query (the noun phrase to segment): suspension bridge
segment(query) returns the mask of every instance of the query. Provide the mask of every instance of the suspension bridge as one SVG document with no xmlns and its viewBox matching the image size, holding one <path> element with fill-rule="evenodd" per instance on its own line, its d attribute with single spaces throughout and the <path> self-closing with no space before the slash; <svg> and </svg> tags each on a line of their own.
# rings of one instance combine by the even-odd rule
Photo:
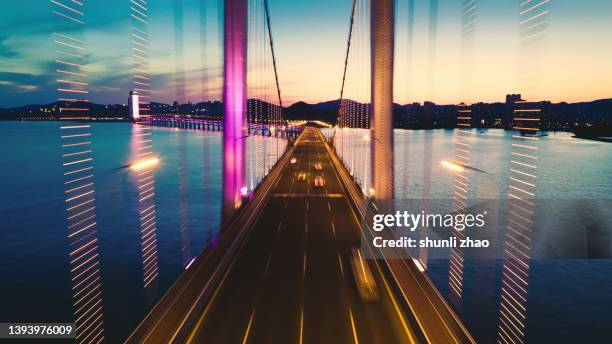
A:
<svg viewBox="0 0 612 344">
<path fill-rule="evenodd" d="M 374 255 L 376 248 L 369 245 L 373 232 L 365 224 L 375 211 L 392 211 L 394 202 L 393 100 L 394 32 L 394 0 L 353 0 L 349 15 L 345 60 L 343 66 L 336 130 L 326 136 L 317 128 L 322 123 L 290 122 L 283 117 L 283 105 L 268 1 L 224 0 L 223 31 L 223 117 L 152 114 L 150 107 L 152 92 L 149 59 L 147 1 L 131 0 L 131 25 L 133 88 L 130 97 L 130 117 L 141 130 L 136 146 L 138 152 L 134 165 L 139 175 L 143 281 L 146 288 L 157 277 L 154 164 L 150 126 L 221 132 L 223 157 L 222 228 L 130 335 L 125 343 L 232 343 L 236 342 L 313 343 L 473 343 L 473 338 L 427 276 L 424 268 L 416 260 L 391 258 L 369 260 L 361 255 Z M 76 322 L 80 343 L 98 342 L 104 337 L 96 275 L 98 260 L 93 206 L 88 208 L 95 187 L 90 180 L 92 150 L 82 150 L 91 134 L 87 125 L 62 126 L 65 166 L 76 167 L 66 173 L 68 191 L 79 190 L 80 194 L 68 200 L 67 209 L 71 240 L 78 258 L 72 264 Z M 80 120 L 88 118 L 87 75 L 81 71 L 85 43 L 72 28 L 53 37 L 58 49 L 58 91 L 65 120 Z M 267 153 L 258 146 L 246 144 L 252 137 L 265 137 L 276 141 L 276 154 L 259 182 L 248 177 Z M 74 1 L 69 5 L 54 1 L 53 13 L 77 28 L 84 23 L 85 12 L 80 2 Z M 474 23 L 475 1 L 465 1 L 464 37 L 470 38 Z M 357 145 L 371 147 L 367 156 L 356 156 L 351 147 Z M 367 299 L 355 278 L 368 285 L 376 302 Z M 466 110 L 458 116 L 458 125 L 470 126 L 470 112 Z M 526 130 L 537 130 L 537 112 L 533 110 Z M 453 279 L 449 282 L 460 298 L 460 281 Z M 459 251 L 453 257 L 456 267 L 463 262 Z M 361 129 L 358 135 L 346 133 L 345 128 Z M 174 22 L 182 21 L 183 12 L 176 12 Z M 176 83 L 185 83 L 185 77 L 178 75 Z M 466 150 L 464 143 L 459 143 L 458 152 Z M 175 40 L 182 43 L 182 33 Z M 463 183 L 461 174 L 456 183 Z"/>
<path fill-rule="evenodd" d="M 264 1 L 264 44 L 271 60 L 277 105 L 262 101 L 249 101 L 249 19 L 249 3 L 244 0 L 226 0 L 224 17 L 224 116 L 222 121 L 146 116 L 136 119 L 139 124 L 223 131 L 223 226 L 218 236 L 158 303 L 128 339 L 127 343 L 206 342 L 246 342 L 256 339 L 271 342 L 356 342 L 473 342 L 471 336 L 422 271 L 411 261 L 366 260 L 359 256 L 364 273 L 380 289 L 377 302 L 369 302 L 356 294 L 351 273 L 351 252 L 359 250 L 362 235 L 368 237 L 373 233 L 362 233 L 361 223 L 372 210 L 366 205 L 370 202 L 390 211 L 393 206 L 393 131 L 392 112 L 393 76 L 393 1 L 372 1 L 371 14 L 372 85 L 371 101 L 361 103 L 343 99 L 351 55 L 351 41 L 357 26 L 365 20 L 365 2 L 353 1 L 338 113 L 339 127 L 371 128 L 367 141 L 372 145 L 372 173 L 370 186 L 367 176 L 360 176 L 358 182 L 338 157 L 335 149 L 344 145 L 342 136 L 326 139 L 316 127 L 291 126 L 282 118 L 282 95 L 279 83 L 268 3 Z M 255 190 L 247 190 L 245 136 L 260 135 L 290 138 L 297 135 Z"/>
</svg>

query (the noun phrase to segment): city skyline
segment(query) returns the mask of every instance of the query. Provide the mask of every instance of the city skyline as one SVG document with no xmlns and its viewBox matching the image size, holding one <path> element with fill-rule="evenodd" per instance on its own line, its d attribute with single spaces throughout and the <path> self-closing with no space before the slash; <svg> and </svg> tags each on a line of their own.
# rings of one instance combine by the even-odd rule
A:
<svg viewBox="0 0 612 344">
<path fill-rule="evenodd" d="M 414 10 L 415 16 L 411 55 L 407 54 L 407 1 L 398 1 L 396 7 L 396 29 L 395 102 L 402 104 L 430 101 L 440 104 L 454 104 L 460 102 L 500 102 L 500 95 L 513 91 L 523 93 L 527 99 L 575 102 L 609 98 L 612 85 L 612 70 L 606 66 L 612 54 L 612 46 L 603 44 L 604 36 L 612 27 L 607 19 L 612 11 L 612 5 L 603 0 L 585 0 L 579 7 L 567 0 L 556 0 L 548 3 L 550 15 L 546 37 L 537 44 L 542 60 L 537 70 L 537 82 L 523 77 L 518 57 L 523 51 L 518 42 L 518 6 L 513 3 L 501 3 L 489 0 L 479 1 L 478 17 L 470 68 L 461 63 L 461 4 L 439 3 L 434 57 L 429 54 L 428 1 L 416 1 Z M 336 1 L 332 3 L 319 0 L 295 3 L 271 0 L 270 5 L 284 103 L 288 105 L 300 101 L 314 103 L 338 98 L 351 1 Z M 56 23 L 48 5 L 34 6 L 32 0 L 15 4 L 0 15 L 3 23 L 0 38 L 0 107 L 8 108 L 27 104 L 50 103 L 56 98 L 52 36 Z M 91 101 L 99 103 L 125 103 L 124 95 L 130 89 L 131 73 L 130 69 L 129 2 L 114 0 L 103 3 L 87 3 L 87 20 L 85 35 L 89 52 L 88 73 L 90 77 Z M 205 1 L 207 17 L 207 85 L 201 85 L 202 59 L 200 41 L 200 1 L 186 0 L 182 2 L 184 26 L 184 72 L 186 76 L 185 101 L 198 102 L 211 99 L 220 99 L 220 80 L 219 9 L 216 1 Z M 153 101 L 171 103 L 178 92 L 174 80 L 176 57 L 174 46 L 173 3 L 152 3 L 150 7 L 151 65 Z M 471 76 L 469 96 L 462 95 L 462 74 L 468 72 Z M 347 96 L 354 98 L 364 97 L 368 91 L 348 89 Z M 27 13 L 25 20 L 15 13 Z"/>
</svg>

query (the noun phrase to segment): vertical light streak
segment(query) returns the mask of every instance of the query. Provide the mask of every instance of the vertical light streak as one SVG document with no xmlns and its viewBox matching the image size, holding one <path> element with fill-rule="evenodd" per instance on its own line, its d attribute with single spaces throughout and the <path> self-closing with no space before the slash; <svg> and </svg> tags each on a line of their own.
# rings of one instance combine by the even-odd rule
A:
<svg viewBox="0 0 612 344">
<path fill-rule="evenodd" d="M 535 226 L 535 201 L 537 187 L 540 138 L 543 129 L 541 104 L 521 100 L 515 103 L 510 122 L 515 133 L 511 145 L 511 153 L 509 170 L 507 209 L 504 242 L 504 257 L 500 298 L 498 330 L 498 343 L 524 343 L 526 334 L 529 282 L 532 253 L 531 248 L 531 240 Z M 521 77 L 532 93 L 537 92 L 538 74 L 538 42 L 545 36 L 548 16 L 548 0 L 522 1 L 519 6 L 519 41 L 522 54 L 526 57 L 521 63 Z"/>
<path fill-rule="evenodd" d="M 208 33 L 207 26 L 208 22 L 207 13 L 207 0 L 200 0 L 199 4 L 200 6 L 200 53 L 201 85 L 202 101 L 204 102 L 209 101 L 209 87 L 208 82 L 209 82 L 207 49 L 208 41 Z"/>
<path fill-rule="evenodd" d="M 422 133 L 424 149 L 423 158 L 423 187 L 421 199 L 421 208 L 425 211 L 429 211 L 431 199 L 431 184 L 432 161 L 433 157 L 432 150 L 432 135 L 423 131 Z M 419 258 L 422 264 L 426 269 L 428 258 L 428 248 L 421 248 L 419 251 Z M 428 235 L 427 231 L 421 231 L 421 239 L 425 239 Z"/>
<path fill-rule="evenodd" d="M 461 166 L 470 166 L 470 150 L 472 114 L 471 106 L 464 104 L 459 104 L 458 109 L 457 120 L 455 132 L 455 163 Z M 463 278 L 464 258 L 463 249 L 456 247 L 452 247 L 450 253 L 449 276 L 449 290 L 450 294 L 458 306 L 462 297 L 463 289 Z M 454 170 L 455 176 L 453 186 L 453 212 L 458 214 L 465 213 L 468 203 L 470 183 L 470 178 L 468 170 L 463 168 Z M 465 239 L 465 234 L 461 231 L 453 228 L 453 234 L 457 239 L 457 243 L 461 240 Z"/>
<path fill-rule="evenodd" d="M 183 267 L 186 267 L 192 259 L 190 246 L 189 223 L 189 187 L 188 164 L 188 155 L 186 139 L 186 133 L 178 133 L 179 137 L 179 158 L 180 162 L 178 167 L 179 179 L 179 207 L 180 229 L 181 251 L 183 255 Z"/>
<path fill-rule="evenodd" d="M 427 85 L 427 96 L 430 101 L 433 100 L 434 92 L 435 76 L 437 45 L 438 12 L 438 0 L 429 0 L 429 26 L 428 49 L 428 65 L 427 78 L 428 76 Z"/>
<path fill-rule="evenodd" d="M 156 223 L 155 182 L 154 167 L 150 167 L 133 171 L 136 181 L 140 224 L 141 254 L 143 274 L 143 284 L 146 289 L 158 276 L 157 230 Z M 133 89 L 139 93 L 139 109 L 141 117 L 151 117 L 148 113 L 150 109 L 151 93 L 150 57 L 149 14 L 148 2 L 144 0 L 129 0 L 131 20 L 130 24 L 132 48 L 133 80 Z M 132 129 L 132 136 L 133 162 L 140 162 L 155 158 L 153 147 L 153 137 L 151 128 L 140 124 L 133 124 Z"/>
<path fill-rule="evenodd" d="M 133 68 L 132 70 L 133 74 L 132 88 L 138 95 L 138 103 L 132 105 L 138 107 L 138 111 L 141 117 L 149 117 L 148 113 L 151 95 L 151 77 L 149 71 L 149 46 L 150 42 L 147 28 L 148 26 L 148 6 L 146 2 L 142 0 L 129 0 L 130 7 L 131 23 L 130 27 L 131 33 L 132 52 L 131 52 Z"/>
<path fill-rule="evenodd" d="M 97 231 L 93 161 L 93 142 L 90 124 L 73 125 L 63 122 L 60 126 L 60 131 L 63 173 L 65 178 L 64 184 L 67 230 L 67 237 L 69 244 L 69 264 L 72 288 L 74 320 L 76 329 L 76 341 L 80 343 L 98 343 L 104 341 L 104 330 L 101 267 Z M 68 3 L 52 0 L 52 14 L 57 15 L 66 31 L 53 33 L 53 40 L 58 53 L 56 64 L 58 98 L 60 102 L 58 118 L 66 121 L 90 119 L 89 111 L 88 86 L 86 69 L 87 61 L 87 46 L 82 34 L 85 23 L 85 3 L 76 1 Z"/>
<path fill-rule="evenodd" d="M 282 134 L 284 121 L 282 117 L 280 92 L 278 81 L 274 81 L 275 72 L 269 13 L 266 8 L 265 0 L 248 0 L 248 16 L 247 69 L 246 73 L 247 79 L 246 87 L 247 93 L 247 119 L 250 137 L 248 139 L 247 173 L 251 190 L 254 188 L 276 162 L 286 144 Z M 272 90 L 276 86 L 278 98 L 276 101 Z"/>
<path fill-rule="evenodd" d="M 371 133 L 372 181 L 374 192 L 374 198 L 379 206 L 384 211 L 391 211 L 393 207 L 394 192 L 393 153 L 393 86 L 394 52 L 394 0 L 372 0 L 370 8 L 371 72 L 371 98 L 372 118 Z"/>
<path fill-rule="evenodd" d="M 463 0 L 462 5 L 462 77 L 461 98 L 468 99 L 470 95 L 470 80 L 472 73 L 471 65 L 473 40 L 475 31 L 478 5 L 477 0 Z M 471 105 L 460 103 L 458 107 L 456 119 L 455 162 L 460 165 L 469 166 L 471 153 L 470 145 L 474 139 L 471 128 L 473 121 Z M 463 293 L 463 282 L 464 256 L 463 251 L 459 248 L 452 248 L 449 267 L 449 291 L 458 307 Z M 468 204 L 471 183 L 469 170 L 465 169 L 456 170 L 453 188 L 453 212 L 464 213 Z M 453 234 L 458 242 L 466 237 L 462 231 L 453 230 Z"/>
<path fill-rule="evenodd" d="M 145 288 L 149 286 L 158 276 L 157 230 L 156 215 L 155 192 L 155 165 L 144 165 L 142 168 L 132 169 L 136 180 L 138 204 L 141 231 L 140 235 L 141 243 L 141 250 L 143 274 L 143 283 Z M 137 162 L 140 161 L 148 161 L 154 158 L 151 135 L 151 128 L 136 124 L 132 126 L 132 138 L 133 160 Z"/>
<path fill-rule="evenodd" d="M 504 260 L 503 264 L 498 339 L 500 343 L 524 343 L 527 313 L 528 288 L 531 254 L 531 241 L 535 217 L 535 206 L 533 201 L 536 194 L 538 155 L 538 135 L 541 129 L 541 111 L 538 104 L 522 101 L 515 103 L 512 122 L 517 134 L 513 135 L 508 186 L 507 214 L 504 241 Z"/>
<path fill-rule="evenodd" d="M 247 133 L 247 110 L 246 106 L 247 92 L 247 85 L 246 74 L 247 70 L 248 16 L 248 2 L 244 0 L 225 0 L 225 10 L 224 30 L 225 34 L 224 45 L 224 120 L 223 143 L 223 221 L 227 220 L 241 204 L 242 199 L 241 188 L 246 187 L 245 140 Z"/>
<path fill-rule="evenodd" d="M 183 0 L 173 0 L 173 14 L 174 36 L 174 60 L 175 68 L 174 75 L 175 99 L 178 103 L 179 107 L 186 102 L 185 62 L 184 45 L 184 31 Z"/>
<path fill-rule="evenodd" d="M 407 69 L 407 84 L 406 82 L 407 103 L 410 104 L 412 96 L 411 92 L 412 90 L 412 76 L 414 40 L 414 22 L 415 0 L 408 0 L 407 27 L 407 49 L 406 53 Z"/>
</svg>

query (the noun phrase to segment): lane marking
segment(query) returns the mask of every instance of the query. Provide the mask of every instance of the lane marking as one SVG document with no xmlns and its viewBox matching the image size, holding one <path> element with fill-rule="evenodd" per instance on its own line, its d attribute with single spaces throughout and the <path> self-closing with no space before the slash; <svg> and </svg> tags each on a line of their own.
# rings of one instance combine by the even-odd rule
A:
<svg viewBox="0 0 612 344">
<path fill-rule="evenodd" d="M 308 234 L 308 221 L 306 218 L 305 225 L 305 234 Z"/>
<path fill-rule="evenodd" d="M 349 315 L 352 329 L 353 335 L 354 340 L 355 344 L 359 344 L 356 328 L 353 317 L 351 308 L 349 306 Z"/>
<path fill-rule="evenodd" d="M 375 259 L 374 263 L 386 289 L 389 296 L 393 304 L 395 310 L 402 324 L 402 326 L 408 337 L 410 343 L 416 343 L 415 339 L 408 326 L 394 296 L 393 295 L 384 275 L 381 268 Z M 341 166 L 341 163 L 336 163 L 337 159 L 333 161 L 330 148 L 326 148 L 326 154 L 333 167 L 334 174 L 340 186 L 343 186 L 341 179 L 339 170 L 335 168 L 336 165 Z M 350 211 L 357 227 L 361 230 L 360 222 L 354 210 L 349 204 Z M 431 343 L 431 341 L 428 337 L 418 317 L 417 318 L 417 322 L 422 332 L 425 336 L 428 343 Z M 409 301 L 409 307 L 411 308 L 412 314 L 416 314 Z"/>
<path fill-rule="evenodd" d="M 300 323 L 299 340 L 299 344 L 302 344 L 303 342 L 303 330 L 304 314 L 303 305 L 301 308 L 300 319 Z"/>
<path fill-rule="evenodd" d="M 307 264 L 307 254 L 308 253 L 304 252 L 303 259 L 303 276 L 304 278 L 306 274 Z"/>
<path fill-rule="evenodd" d="M 386 290 L 393 304 L 395 310 L 409 339 L 410 343 L 417 343 L 410 330 L 406 322 L 398 304 L 395 298 L 392 293 L 392 292 L 380 267 L 377 261 L 374 261 L 380 276 L 382 280 Z M 423 332 L 428 343 L 432 343 L 425 332 L 424 330 Z M 423 327 L 419 324 L 419 325 L 423 331 Z M 411 308 L 414 315 L 414 309 Z"/>
<path fill-rule="evenodd" d="M 329 201 L 327 203 L 329 212 L 331 212 L 331 207 Z"/>
<path fill-rule="evenodd" d="M 271 197 L 282 198 L 302 198 L 300 197 L 307 198 L 345 198 L 345 194 L 310 194 L 290 193 L 276 193 L 271 195 Z"/>
<path fill-rule="evenodd" d="M 242 248 L 240 245 L 237 249 L 237 254 L 230 258 L 227 257 L 227 255 L 223 257 L 222 262 L 226 259 L 230 259 L 230 264 L 222 276 L 222 278 L 218 287 L 213 289 L 214 291 L 210 300 L 204 309 L 195 326 L 192 330 L 187 340 L 187 344 L 192 342 L 209 311 L 215 301 L 218 294 L 225 282 L 237 259 Z M 174 341 L 180 330 L 184 325 L 187 320 L 192 314 L 197 303 L 202 299 L 204 291 L 207 289 L 208 283 L 197 297 L 196 302 L 194 302 L 181 322 L 170 340 L 170 342 Z M 271 184 L 266 192 L 271 192 L 272 188 L 279 183 L 276 181 Z M 149 331 L 144 339 L 145 342 L 151 336 L 153 332 Z M 157 328 L 159 325 L 161 320 L 158 320 L 153 327 Z M 164 312 L 162 319 L 168 314 L 170 308 Z M 277 176 L 272 175 L 272 178 L 279 178 L 280 172 L 275 175 Z M 256 210 L 262 205 L 262 201 L 256 205 Z M 171 306 L 175 305 L 177 302 L 176 298 L 172 302 Z M 218 266 L 213 273 L 215 274 L 220 270 Z M 296 141 L 299 142 L 302 136 L 300 135 Z M 200 271 L 201 266 L 197 266 L 198 271 Z M 193 281 L 193 276 L 189 282 Z M 180 293 L 184 293 L 184 288 Z M 242 231 L 237 234 L 242 234 Z M 233 245 L 229 248 L 232 249 Z"/>
<path fill-rule="evenodd" d="M 271 261 L 272 253 L 270 253 L 267 260 L 264 273 L 264 276 L 266 276 L 269 270 L 270 265 Z"/>
<path fill-rule="evenodd" d="M 250 331 L 252 323 L 254 317 L 255 309 L 253 309 L 253 310 L 249 319 L 249 320 L 244 337 L 242 343 L 242 344 L 246 344 Z"/>
<path fill-rule="evenodd" d="M 338 261 L 342 277 L 344 277 L 344 272 L 343 265 L 341 257 L 340 252 L 337 252 Z"/>
<path fill-rule="evenodd" d="M 277 227 L 277 231 L 275 232 L 279 233 L 282 227 L 282 220 L 281 220 L 278 225 Z"/>
<path fill-rule="evenodd" d="M 333 221 L 333 217 L 331 221 L 332 229 L 333 236 L 337 235 L 336 234 L 335 225 Z"/>
</svg>

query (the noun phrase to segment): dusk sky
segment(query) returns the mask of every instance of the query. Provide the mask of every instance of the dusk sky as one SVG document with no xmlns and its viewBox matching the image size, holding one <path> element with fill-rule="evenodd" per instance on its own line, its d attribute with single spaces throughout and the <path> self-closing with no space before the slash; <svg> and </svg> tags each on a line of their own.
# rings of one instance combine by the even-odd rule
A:
<svg viewBox="0 0 612 344">
<path fill-rule="evenodd" d="M 462 0 L 439 0 L 437 36 L 433 59 L 429 54 L 429 0 L 415 0 L 415 23 L 410 66 L 407 51 L 407 0 L 397 0 L 396 31 L 395 102 L 402 103 L 430 100 L 441 104 L 482 101 L 503 101 L 505 94 L 512 92 L 522 93 L 531 100 L 547 99 L 553 101 L 585 101 L 612 97 L 612 38 L 612 2 L 608 0 L 552 0 L 546 5 L 550 11 L 547 32 L 537 44 L 525 47 L 519 44 L 519 0 L 478 0 L 478 21 L 474 38 L 474 50 L 469 64 L 462 63 L 461 34 Z M 290 104 L 297 101 L 315 102 L 338 99 L 348 30 L 351 0 L 316 0 L 302 1 L 270 0 L 271 17 L 284 102 Z M 44 0 L 22 0 L 5 6 L 0 15 L 0 107 L 52 102 L 56 99 L 55 82 L 55 55 L 52 37 L 57 25 L 57 18 L 51 14 L 51 2 Z M 89 51 L 88 71 L 92 101 L 99 103 L 125 103 L 131 82 L 130 0 L 107 0 L 103 1 L 85 1 L 86 23 L 85 37 Z M 185 54 L 186 100 L 196 102 L 204 99 L 201 82 L 200 13 L 201 1 L 207 5 L 207 67 L 209 98 L 219 99 L 221 55 L 218 0 L 183 0 Z M 154 101 L 170 102 L 176 98 L 174 79 L 175 65 L 173 0 L 151 0 L 150 4 L 151 72 L 153 79 Z M 355 52 L 361 52 L 361 74 L 352 69 L 349 73 L 348 97 L 363 98 L 367 95 L 367 28 L 364 24 Z M 526 67 L 518 56 L 537 53 L 537 60 Z M 465 84 L 462 75 L 470 75 L 469 90 L 460 86 Z"/>
</svg>

